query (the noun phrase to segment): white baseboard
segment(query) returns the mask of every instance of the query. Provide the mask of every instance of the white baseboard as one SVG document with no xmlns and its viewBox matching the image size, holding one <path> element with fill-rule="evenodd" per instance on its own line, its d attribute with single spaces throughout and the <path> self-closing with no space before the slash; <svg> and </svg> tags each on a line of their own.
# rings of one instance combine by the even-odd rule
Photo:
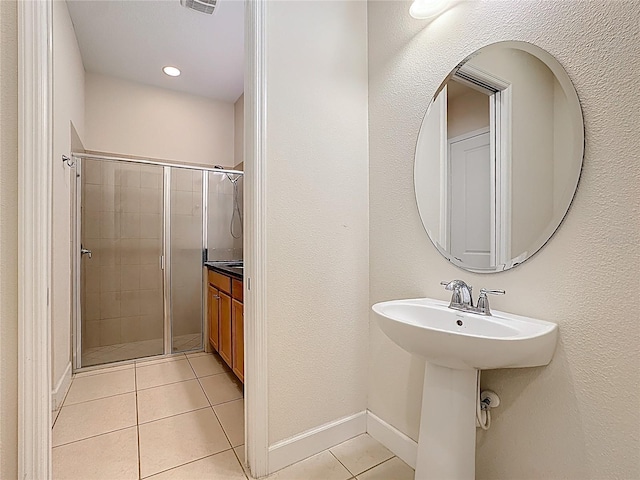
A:
<svg viewBox="0 0 640 480">
<path fill-rule="evenodd" d="M 315 428 L 293 437 L 276 443 L 269 447 L 268 468 L 270 474 L 274 472 L 332 447 L 349 439 L 366 432 L 367 428 L 367 412 L 364 411 L 345 417 Z"/>
<path fill-rule="evenodd" d="M 70 361 L 66 368 L 64 373 L 57 383 L 54 389 L 51 393 L 52 400 L 51 403 L 53 411 L 57 410 L 61 407 L 67 392 L 70 386 L 72 377 L 72 365 Z"/>
<path fill-rule="evenodd" d="M 367 410 L 366 429 L 368 434 L 383 445 L 410 466 L 415 469 L 417 456 L 418 443 L 371 412 Z"/>
</svg>

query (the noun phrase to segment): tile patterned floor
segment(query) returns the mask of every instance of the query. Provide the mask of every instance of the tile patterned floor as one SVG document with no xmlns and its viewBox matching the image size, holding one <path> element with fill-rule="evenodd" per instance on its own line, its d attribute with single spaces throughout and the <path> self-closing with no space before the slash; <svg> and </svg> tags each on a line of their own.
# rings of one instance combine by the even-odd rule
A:
<svg viewBox="0 0 640 480">
<path fill-rule="evenodd" d="M 244 480 L 251 478 L 244 464 L 244 403 L 242 385 L 217 355 L 194 353 L 82 372 L 74 376 L 70 389 L 60 410 L 54 413 L 53 440 L 53 479 L 112 480 L 142 479 L 167 480 Z M 414 475 L 413 470 L 370 436 L 364 434 L 272 474 L 268 480 L 412 480 Z"/>
<path fill-rule="evenodd" d="M 163 339 L 154 339 L 152 340 L 139 341 L 96 347 L 92 347 L 84 350 L 82 356 L 82 362 L 84 367 L 92 366 L 144 357 L 163 354 Z M 202 335 L 198 334 L 177 336 L 173 340 L 173 345 L 174 351 L 189 351 L 201 348 Z"/>
</svg>

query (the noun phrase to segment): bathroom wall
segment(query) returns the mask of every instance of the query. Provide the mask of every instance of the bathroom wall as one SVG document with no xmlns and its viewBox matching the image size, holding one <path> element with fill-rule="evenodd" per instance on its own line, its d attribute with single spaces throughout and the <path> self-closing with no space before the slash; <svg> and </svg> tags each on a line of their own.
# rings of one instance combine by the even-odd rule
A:
<svg viewBox="0 0 640 480">
<path fill-rule="evenodd" d="M 52 389 L 62 396 L 69 385 L 71 370 L 71 330 L 72 308 L 72 198 L 75 194 L 74 183 L 74 170 L 63 164 L 61 160 L 62 155 L 70 155 L 72 148 L 72 138 L 75 132 L 80 141 L 84 141 L 84 68 L 72 24 L 65 1 L 53 1 L 53 162 L 52 195 L 53 204 L 52 245 L 52 290 L 51 294 L 52 312 Z"/>
<path fill-rule="evenodd" d="M 17 256 L 18 246 L 18 187 L 18 59 L 17 36 L 17 1 L 1 1 L 0 6 L 0 320 L 0 479 L 13 479 L 18 477 L 17 466 L 17 458 L 18 370 L 18 271 Z"/>
<path fill-rule="evenodd" d="M 450 139 L 483 128 L 489 128 L 490 123 L 489 112 L 489 96 L 476 90 L 458 83 L 453 82 L 449 82 L 450 87 L 455 86 L 459 93 L 455 96 L 451 94 L 451 87 L 449 90 L 447 110 L 447 138 Z"/>
<path fill-rule="evenodd" d="M 115 153 L 130 156 L 138 156 L 211 166 L 216 165 L 234 167 L 234 104 L 145 85 L 93 73 L 86 73 L 86 135 L 85 146 L 88 150 Z"/>
<path fill-rule="evenodd" d="M 637 159 L 639 118 L 629 113 L 640 110 L 640 98 L 634 78 L 624 72 L 640 72 L 640 4 L 631 1 L 574 3 L 533 1 L 523 2 L 461 2 L 431 23 L 412 19 L 408 14 L 410 2 L 369 1 L 370 255 L 370 303 L 397 298 L 431 297 L 445 300 L 449 298 L 438 282 L 460 277 L 475 287 L 506 288 L 507 295 L 492 300 L 493 308 L 558 322 L 561 334 L 553 362 L 545 368 L 483 372 L 483 387 L 497 391 L 502 400 L 488 432 L 477 432 L 477 479 L 630 479 L 639 477 L 640 389 L 638 385 L 640 297 L 635 293 L 640 273 L 640 166 Z M 586 148 L 582 178 L 570 212 L 552 240 L 529 261 L 508 272 L 489 275 L 470 274 L 452 266 L 436 252 L 426 236 L 417 212 L 412 180 L 414 147 L 422 118 L 436 88 L 457 63 L 478 48 L 500 40 L 524 40 L 538 45 L 556 56 L 575 84 L 584 111 Z M 424 364 L 389 341 L 371 318 L 368 404 L 373 413 L 417 440 Z"/>
<path fill-rule="evenodd" d="M 149 350 L 139 352 L 141 356 L 162 353 L 163 324 L 163 305 L 162 274 L 159 261 L 162 248 L 162 216 L 163 194 L 162 167 L 86 159 L 82 164 L 82 205 L 83 209 L 82 244 L 93 252 L 92 258 L 84 256 L 82 260 L 83 328 L 83 366 L 95 363 L 91 353 L 94 348 L 128 342 L 159 339 L 158 345 L 149 345 Z"/>
<path fill-rule="evenodd" d="M 269 1 L 266 20 L 267 34 L 267 196 L 267 310 L 269 394 L 269 442 L 273 443 L 367 408 L 366 374 L 368 341 L 368 195 L 366 2 L 299 1 Z"/>
</svg>

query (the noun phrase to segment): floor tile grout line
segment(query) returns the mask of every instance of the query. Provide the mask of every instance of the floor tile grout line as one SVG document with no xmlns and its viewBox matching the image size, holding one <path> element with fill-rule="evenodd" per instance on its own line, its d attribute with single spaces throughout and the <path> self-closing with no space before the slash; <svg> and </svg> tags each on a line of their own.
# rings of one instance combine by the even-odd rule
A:
<svg viewBox="0 0 640 480">
<path fill-rule="evenodd" d="M 112 430 L 93 435 L 75 440 L 63 443 L 59 445 L 52 446 L 52 449 L 61 447 L 73 444 L 87 440 L 110 434 L 121 431 L 136 427 L 136 425 L 127 425 L 129 426 L 119 428 Z"/>
<path fill-rule="evenodd" d="M 200 385 L 200 386 L 204 393 L 206 398 L 210 405 L 210 407 L 223 432 L 224 435 L 232 449 L 234 448 L 225 429 L 216 412 L 215 411 L 214 407 L 211 403 L 211 401 L 206 393 L 206 392 L 200 381 L 200 377 L 196 377 Z M 191 367 L 195 375 L 195 370 L 190 361 L 189 364 Z M 244 468 L 243 471 L 244 473 Z"/>
<path fill-rule="evenodd" d="M 53 421 L 51 428 L 53 430 L 61 413 L 62 413 L 62 409 L 65 405 L 66 400 L 74 380 L 73 376 L 72 375 L 71 381 L 62 401 L 58 410 L 58 412 Z M 56 411 L 51 411 L 54 412 Z"/>
<path fill-rule="evenodd" d="M 243 445 L 236 447 L 232 447 L 232 450 L 236 459 L 238 462 L 245 478 L 245 479 L 249 480 L 247 479 L 249 478 L 245 470 L 244 466 L 240 460 L 235 448 L 244 447 L 244 443 Z"/>
<path fill-rule="evenodd" d="M 352 477 L 355 477 L 356 474 L 351 471 L 331 450 L 331 448 L 330 448 L 326 450 L 343 466 Z"/>
<path fill-rule="evenodd" d="M 190 464 L 211 457 L 233 450 L 233 446 L 232 448 L 225 449 L 218 452 L 195 459 L 189 461 L 169 468 L 146 476 L 147 477 L 140 477 L 140 480 L 146 479 L 156 475 L 170 471 Z"/>
<path fill-rule="evenodd" d="M 191 380 L 193 380 L 196 378 L 186 378 L 184 379 L 170 382 L 151 386 L 148 386 L 143 388 L 139 388 L 138 391 L 142 391 L 164 386 L 171 385 L 178 383 L 180 383 Z"/>
<path fill-rule="evenodd" d="M 94 398 L 86 400 L 79 402 L 71 403 L 67 405 L 64 405 L 65 407 L 77 405 L 86 403 L 98 400 L 100 400 L 117 396 L 134 393 L 137 391 L 135 390 L 128 390 L 130 391 L 126 391 L 99 397 Z"/>
<path fill-rule="evenodd" d="M 396 457 L 394 454 L 392 457 L 381 462 L 369 468 L 368 468 L 354 476 L 355 477 L 363 474 L 370 471 L 371 470 L 380 466 Z"/>
<path fill-rule="evenodd" d="M 151 420 L 139 423 L 138 426 L 142 426 L 170 418 L 195 412 L 211 408 L 210 406 L 206 406 L 202 407 L 187 411 L 174 414 Z"/>
</svg>

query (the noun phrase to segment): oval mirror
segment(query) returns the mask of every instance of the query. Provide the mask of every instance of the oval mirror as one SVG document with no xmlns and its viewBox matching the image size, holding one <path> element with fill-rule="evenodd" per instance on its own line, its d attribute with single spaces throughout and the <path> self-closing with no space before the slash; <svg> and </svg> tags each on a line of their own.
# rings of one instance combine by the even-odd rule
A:
<svg viewBox="0 0 640 480">
<path fill-rule="evenodd" d="M 441 254 L 454 264 L 468 271 L 492 273 L 515 267 L 536 253 L 552 236 L 567 212 L 576 190 L 582 166 L 584 135 L 582 114 L 577 94 L 563 67 L 546 51 L 525 42 L 500 42 L 480 49 L 460 63 L 447 77 L 434 96 L 421 125 L 415 153 L 414 180 L 418 209 L 428 235 Z"/>
</svg>

